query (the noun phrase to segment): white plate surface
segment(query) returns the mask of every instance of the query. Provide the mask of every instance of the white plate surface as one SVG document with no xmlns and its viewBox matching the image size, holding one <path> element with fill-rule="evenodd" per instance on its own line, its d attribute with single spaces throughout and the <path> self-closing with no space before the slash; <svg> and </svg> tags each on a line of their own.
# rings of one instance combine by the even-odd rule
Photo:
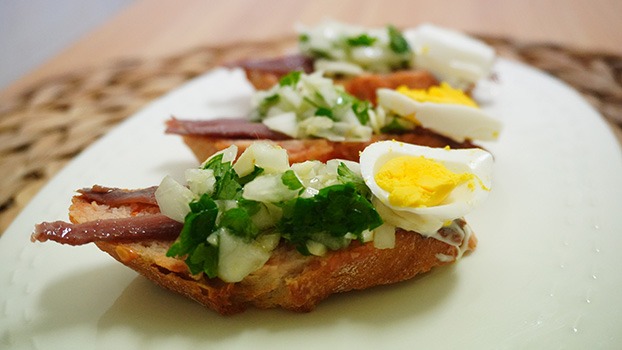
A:
<svg viewBox="0 0 622 350">
<path fill-rule="evenodd" d="M 494 188 L 487 202 L 466 218 L 479 236 L 479 249 L 452 267 L 441 268 L 406 283 L 331 297 L 310 314 L 296 314 L 280 310 L 251 311 L 225 318 L 175 294 L 162 290 L 92 246 L 74 247 L 28 241 L 33 226 L 40 221 L 64 220 L 73 190 L 95 184 L 132 188 L 157 184 L 167 173 L 180 178 L 183 170 L 198 164 L 177 136 L 163 135 L 163 122 L 172 114 L 180 117 L 244 115 L 251 90 L 240 71 L 214 70 L 155 102 L 111 132 L 71 162 L 34 199 L 0 238 L 0 348 L 84 349 L 265 348 L 359 349 L 438 348 L 497 349 L 622 348 L 622 188 L 622 157 L 618 143 L 600 116 L 574 91 L 553 78 L 525 66 L 500 59 L 495 69 L 501 81 L 488 92 L 492 100 L 484 107 L 504 121 L 504 129 L 498 142 L 485 145 L 496 156 Z"/>
</svg>

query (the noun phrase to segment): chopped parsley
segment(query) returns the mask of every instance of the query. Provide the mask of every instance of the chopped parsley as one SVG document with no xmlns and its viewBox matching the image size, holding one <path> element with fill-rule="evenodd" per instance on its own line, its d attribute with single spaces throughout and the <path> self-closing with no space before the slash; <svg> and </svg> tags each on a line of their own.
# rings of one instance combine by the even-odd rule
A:
<svg viewBox="0 0 622 350">
<path fill-rule="evenodd" d="M 245 208 L 240 207 L 236 208 L 233 208 L 226 211 L 221 215 L 219 225 L 228 229 L 230 233 L 243 239 L 247 242 L 249 242 L 256 238 L 259 233 L 259 229 L 252 221 L 250 213 Z"/>
<path fill-rule="evenodd" d="M 326 234 L 330 237 L 342 238 L 347 234 L 351 234 L 362 241 L 362 233 L 366 230 L 371 230 L 381 225 L 383 222 L 369 200 L 359 193 L 354 185 L 350 183 L 329 186 L 322 189 L 315 196 L 308 198 L 296 198 L 283 204 L 283 216 L 277 227 L 283 238 L 294 244 L 299 251 L 304 254 L 309 254 L 305 243 L 318 234 Z"/>
<path fill-rule="evenodd" d="M 321 63 L 325 68 L 327 74 L 335 76 L 353 74 L 357 67 L 365 71 L 382 73 L 410 67 L 412 63 L 412 49 L 407 39 L 396 26 L 389 24 L 382 28 L 364 28 L 337 23 L 327 23 L 314 28 L 310 28 L 303 34 L 299 36 L 299 46 L 303 54 L 319 59 L 346 64 L 335 64 Z M 384 32 L 378 35 L 379 30 Z"/>
<path fill-rule="evenodd" d="M 238 179 L 237 182 L 242 186 L 243 186 L 247 183 L 253 180 L 264 172 L 264 169 L 259 167 L 255 166 L 253 171 L 249 174 L 243 177 Z"/>
<path fill-rule="evenodd" d="M 290 169 L 284 172 L 281 177 L 281 180 L 285 186 L 286 186 L 291 190 L 300 190 L 304 187 L 296 175 L 294 171 Z"/>
<path fill-rule="evenodd" d="M 371 199 L 371 192 L 365 183 L 362 177 L 351 170 L 342 162 L 340 162 L 337 169 L 338 177 L 341 183 L 345 184 L 350 183 L 356 188 L 357 192 L 367 199 Z"/>
<path fill-rule="evenodd" d="M 192 274 L 196 274 L 203 272 L 210 278 L 215 278 L 218 274 L 218 264 L 219 252 L 218 247 L 205 242 L 203 242 L 198 244 L 191 254 L 187 258 L 185 261 Z"/>
<path fill-rule="evenodd" d="M 204 194 L 197 200 L 190 203 L 190 212 L 186 215 L 183 227 L 179 237 L 166 253 L 167 256 L 176 257 L 185 256 L 185 261 L 192 274 L 203 272 L 212 278 L 217 276 L 218 266 L 218 247 L 207 242 L 208 238 L 221 227 L 229 228 L 233 234 L 249 240 L 255 237 L 258 232 L 249 222 L 253 205 L 241 197 L 242 189 L 241 179 L 233 169 L 231 162 L 222 163 L 223 155 L 219 155 L 213 157 L 203 165 L 203 169 L 211 169 L 216 180 L 213 195 Z M 236 200 L 241 203 L 240 207 L 225 211 L 218 221 L 219 211 L 217 200 Z"/>
<path fill-rule="evenodd" d="M 354 47 L 361 46 L 372 46 L 377 40 L 377 38 L 370 36 L 366 34 L 362 34 L 354 37 L 348 37 L 346 40 L 347 44 Z"/>
<path fill-rule="evenodd" d="M 203 167 L 203 169 L 212 169 L 216 180 L 212 197 L 214 199 L 222 199 L 224 200 L 237 199 L 241 197 L 242 186 L 239 181 L 239 177 L 232 167 L 231 162 L 222 162 L 223 155 L 219 154 L 208 161 Z"/>
<path fill-rule="evenodd" d="M 282 77 L 279 81 L 279 85 L 282 87 L 287 86 L 295 87 L 300 79 L 300 77 L 302 73 L 301 71 L 293 71 Z"/>
<path fill-rule="evenodd" d="M 332 56 L 329 51 L 318 49 L 309 49 L 309 55 L 313 57 L 319 58 L 323 58 L 328 59 L 332 58 Z"/>
<path fill-rule="evenodd" d="M 298 38 L 299 42 L 304 43 L 308 42 L 310 39 L 309 35 L 304 33 L 302 34 L 300 34 Z"/>
<path fill-rule="evenodd" d="M 260 117 L 265 117 L 267 114 L 269 109 L 278 104 L 280 100 L 280 95 L 275 93 L 275 94 L 265 97 L 261 102 L 257 109 L 257 112 Z"/>
<path fill-rule="evenodd" d="M 352 109 L 360 123 L 363 125 L 367 125 L 369 122 L 369 111 L 371 108 L 371 104 L 367 101 L 355 100 L 352 104 Z"/>
<path fill-rule="evenodd" d="M 369 112 L 372 108 L 371 103 L 367 101 L 360 100 L 354 96 L 349 94 L 343 91 L 337 101 L 337 105 L 342 106 L 347 105 L 351 105 L 352 110 L 361 124 L 362 125 L 367 125 L 369 122 Z"/>
<path fill-rule="evenodd" d="M 335 118 L 332 110 L 328 108 L 324 107 L 320 107 L 316 109 L 315 114 L 317 116 L 327 117 L 328 118 L 332 120 L 335 120 Z"/>
<path fill-rule="evenodd" d="M 217 273 L 218 251 L 217 247 L 213 247 L 207 242 L 207 238 L 213 233 L 218 215 L 218 207 L 214 201 L 206 194 L 199 199 L 190 203 L 191 212 L 186 216 L 183 228 L 177 240 L 169 249 L 166 254 L 168 256 L 187 256 L 185 260 L 192 274 L 197 274 L 204 271 L 210 278 L 215 277 Z"/>
<path fill-rule="evenodd" d="M 352 171 L 343 163 L 338 164 L 337 177 L 340 183 L 322 188 L 312 197 L 297 197 L 272 204 L 282 211 L 282 215 L 275 217 L 273 224 L 260 230 L 252 217 L 262 209 L 262 202 L 243 199 L 243 185 L 263 174 L 263 169 L 256 167 L 250 175 L 240 178 L 234 170 L 231 162 L 222 162 L 223 154 L 214 157 L 204 164 L 203 168 L 212 170 L 216 179 L 213 194 L 204 194 L 189 204 L 190 212 L 186 215 L 184 225 L 178 239 L 171 245 L 166 255 L 172 257 L 183 257 L 192 274 L 204 273 L 210 278 L 218 277 L 219 249 L 219 233 L 224 230 L 248 243 L 252 242 L 264 232 L 270 231 L 280 233 L 282 238 L 291 243 L 303 254 L 310 254 L 306 247 L 307 241 L 312 240 L 326 244 L 331 250 L 347 246 L 352 238 L 363 241 L 363 231 L 372 230 L 382 224 L 382 220 L 370 201 L 370 192 L 360 175 Z M 293 170 L 289 169 L 280 175 L 281 181 L 288 189 L 304 193 L 305 187 Z"/>
<path fill-rule="evenodd" d="M 387 26 L 388 33 L 390 42 L 389 41 L 389 46 L 394 53 L 401 54 L 405 54 L 411 51 L 410 47 L 407 41 L 402 34 L 397 28 L 392 25 Z"/>
<path fill-rule="evenodd" d="M 370 120 L 376 112 L 370 102 L 362 101 L 351 95 L 341 86 L 335 85 L 333 81 L 318 74 L 306 74 L 299 71 L 294 71 L 281 78 L 280 82 L 269 90 L 257 92 L 259 98 L 255 102 L 253 118 L 258 121 L 265 121 L 273 117 L 281 117 L 284 122 L 279 124 L 275 122 L 266 123 L 271 129 L 302 138 L 322 137 L 333 140 L 342 139 L 361 141 L 368 140 L 373 131 L 370 125 Z M 314 117 L 326 117 L 336 124 L 326 123 L 321 119 L 308 120 Z M 299 127 L 304 123 L 304 127 Z M 353 114 L 356 119 L 352 118 Z"/>
<path fill-rule="evenodd" d="M 389 123 L 388 123 L 380 129 L 382 133 L 392 133 L 397 134 L 402 133 L 410 129 L 400 123 L 400 118 L 394 117 L 393 117 Z"/>
</svg>

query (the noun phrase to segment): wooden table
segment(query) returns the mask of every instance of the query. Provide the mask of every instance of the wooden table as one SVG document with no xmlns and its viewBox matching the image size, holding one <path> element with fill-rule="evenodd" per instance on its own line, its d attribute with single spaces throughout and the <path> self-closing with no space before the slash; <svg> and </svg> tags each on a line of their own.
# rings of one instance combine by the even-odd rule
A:
<svg viewBox="0 0 622 350">
<path fill-rule="evenodd" d="M 553 61 L 557 65 L 547 71 L 576 80 L 577 84 L 589 83 L 588 96 L 596 104 L 607 102 L 614 120 L 618 110 L 622 116 L 622 20 L 622 0 L 563 0 L 545 1 L 475 0 L 456 2 L 404 0 L 289 1 L 285 0 L 167 1 L 141 0 L 135 2 L 109 21 L 52 59 L 0 92 L 0 187 L 0 232 L 50 177 L 84 147 L 102 133 L 86 137 L 77 146 L 64 143 L 73 128 L 106 130 L 167 90 L 181 83 L 201 69 L 193 66 L 184 77 L 170 74 L 181 57 L 196 55 L 198 63 L 202 58 L 200 48 L 224 46 L 233 49 L 239 44 L 267 41 L 283 38 L 293 38 L 295 23 L 314 24 L 326 17 L 371 26 L 383 26 L 390 23 L 400 27 L 413 26 L 423 22 L 429 22 L 488 38 L 498 38 L 503 47 L 517 50 L 520 55 L 528 49 L 535 65 Z M 146 87 L 139 85 L 156 72 L 161 72 L 163 67 L 169 70 Z M 104 115 L 107 120 L 86 121 L 76 110 L 92 115 Z M 107 83 L 105 91 L 94 90 L 94 85 Z M 592 73 L 577 78 L 584 67 Z M 49 133 L 50 128 L 61 130 L 64 134 Z M 563 69 L 574 69 L 574 77 Z M 618 127 L 612 129 L 621 139 Z"/>
</svg>

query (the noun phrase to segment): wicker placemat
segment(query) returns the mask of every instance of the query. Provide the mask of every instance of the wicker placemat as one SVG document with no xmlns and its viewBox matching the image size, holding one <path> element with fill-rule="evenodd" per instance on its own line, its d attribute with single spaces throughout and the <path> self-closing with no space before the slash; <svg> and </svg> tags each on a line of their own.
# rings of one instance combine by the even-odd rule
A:
<svg viewBox="0 0 622 350">
<path fill-rule="evenodd" d="M 295 47 L 294 37 L 265 42 L 240 43 L 224 46 L 199 48 L 165 59 L 155 61 L 137 60 L 120 61 L 110 65 L 72 73 L 41 82 L 14 99 L 0 102 L 0 233 L 4 231 L 13 219 L 43 185 L 73 157 L 123 119 L 130 116 L 155 98 L 219 64 L 243 58 L 276 55 Z M 612 123 L 622 127 L 622 56 L 609 54 L 577 51 L 558 46 L 539 44 L 526 44 L 500 38 L 481 37 L 497 49 L 500 56 L 525 62 L 558 77 L 577 89 Z"/>
</svg>

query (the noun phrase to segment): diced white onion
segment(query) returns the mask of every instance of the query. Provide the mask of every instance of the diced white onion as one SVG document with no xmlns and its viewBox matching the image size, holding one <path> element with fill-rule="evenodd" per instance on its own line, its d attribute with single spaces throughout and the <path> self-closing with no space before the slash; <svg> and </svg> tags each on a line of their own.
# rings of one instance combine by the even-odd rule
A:
<svg viewBox="0 0 622 350">
<path fill-rule="evenodd" d="M 386 60 L 386 56 L 383 49 L 384 48 L 372 46 L 363 46 L 361 47 L 357 47 L 353 48 L 351 53 L 352 57 L 355 61 L 365 65 L 373 64 L 379 61 Z"/>
<path fill-rule="evenodd" d="M 327 251 L 327 247 L 323 244 L 312 240 L 308 240 L 306 243 L 307 248 L 311 254 L 317 256 L 321 256 L 325 255 Z"/>
<path fill-rule="evenodd" d="M 262 121 L 266 126 L 272 130 L 277 131 L 292 137 L 293 138 L 298 138 L 298 126 L 296 114 L 295 112 L 286 112 L 284 113 L 272 116 L 266 118 Z"/>
<path fill-rule="evenodd" d="M 287 87 L 282 87 L 282 88 L 279 93 L 283 101 L 281 102 L 288 102 L 291 106 L 291 108 L 295 109 L 299 109 L 303 101 L 302 97 L 296 91 L 291 88 L 293 87 L 285 86 Z"/>
<path fill-rule="evenodd" d="M 374 230 L 374 247 L 378 249 L 391 249 L 395 247 L 395 226 L 390 225 L 385 223 L 379 227 Z"/>
<path fill-rule="evenodd" d="M 313 136 L 326 138 L 332 141 L 343 141 L 344 137 L 331 132 L 334 122 L 330 119 L 326 117 L 314 116 L 316 117 L 311 117 L 304 120 L 299 124 L 300 129 L 304 134 Z"/>
<path fill-rule="evenodd" d="M 253 148 L 255 160 L 255 165 L 263 169 L 265 174 L 282 173 L 289 169 L 289 161 L 287 151 L 280 147 L 272 144 L 259 142 L 261 143 L 254 143 L 251 147 Z"/>
<path fill-rule="evenodd" d="M 252 172 L 256 166 L 262 168 L 266 174 L 278 173 L 282 173 L 289 169 L 289 161 L 287 151 L 277 145 L 266 142 L 255 142 L 248 147 L 240 156 L 233 166 L 233 168 L 240 177 L 246 176 Z"/>
<path fill-rule="evenodd" d="M 162 214 L 176 221 L 183 223 L 186 216 L 190 211 L 189 203 L 195 198 L 193 192 L 176 181 L 170 176 L 163 177 L 164 178 L 155 192 L 155 197 Z"/>
<path fill-rule="evenodd" d="M 368 141 L 373 131 L 369 126 L 362 127 L 360 121 L 352 109 L 352 103 L 343 97 L 345 92 L 343 86 L 335 85 L 332 80 L 322 76 L 323 71 L 317 71 L 311 74 L 302 74 L 296 86 L 285 85 L 287 86 L 276 85 L 268 91 L 260 91 L 256 93 L 253 104 L 256 113 L 254 117 L 260 120 L 270 129 L 295 138 L 321 137 L 333 141 Z M 266 110 L 261 106 L 266 100 L 275 96 L 279 99 Z M 326 109 L 331 113 L 331 117 L 315 115 L 320 107 Z M 369 109 L 368 113 L 373 113 L 373 110 Z"/>
<path fill-rule="evenodd" d="M 277 233 L 270 233 L 268 234 L 264 234 L 257 238 L 256 241 L 263 249 L 270 251 L 274 250 L 278 245 L 280 241 L 281 236 Z"/>
<path fill-rule="evenodd" d="M 315 169 L 322 164 L 318 161 L 305 161 L 300 163 L 295 163 L 291 165 L 291 168 L 297 175 L 302 180 L 315 176 Z"/>
<path fill-rule="evenodd" d="M 369 230 L 365 230 L 362 232 L 362 236 L 363 242 L 369 242 L 373 240 L 374 238 L 374 232 Z"/>
<path fill-rule="evenodd" d="M 212 169 L 198 169 L 194 168 L 192 169 L 187 169 L 185 172 L 185 176 L 188 187 L 195 195 L 195 196 L 199 197 L 204 194 L 212 195 L 216 181 Z"/>
<path fill-rule="evenodd" d="M 329 75 L 336 74 L 340 74 L 354 76 L 362 74 L 364 71 L 360 66 L 349 62 L 343 61 L 337 61 L 322 59 L 317 59 L 314 63 L 314 67 L 316 71 L 322 71 Z"/>
<path fill-rule="evenodd" d="M 270 203 L 261 203 L 259 211 L 251 217 L 252 222 L 261 230 L 269 228 L 275 226 L 278 221 L 282 216 L 282 209 Z"/>
<path fill-rule="evenodd" d="M 219 246 L 218 275 L 223 281 L 233 283 L 240 281 L 249 274 L 263 266 L 270 257 L 272 251 L 264 248 L 260 243 L 254 241 L 247 243 L 242 239 L 231 234 L 226 229 L 222 229 L 218 232 L 219 236 Z"/>
<path fill-rule="evenodd" d="M 203 166 L 205 164 L 215 157 L 221 154 L 223 155 L 222 162 L 225 163 L 234 161 L 237 156 L 238 150 L 237 146 L 233 144 L 228 147 L 227 148 L 222 150 L 215 153 L 203 162 Z"/>
<path fill-rule="evenodd" d="M 289 189 L 288 187 L 283 184 L 280 173 L 276 175 L 265 175 L 259 176 L 245 185 L 243 191 L 243 199 L 252 200 L 261 202 L 274 203 L 291 199 L 297 197 L 298 191 Z"/>
<path fill-rule="evenodd" d="M 400 54 L 393 51 L 390 46 L 389 34 L 386 27 L 382 28 L 367 28 L 351 25 L 330 20 L 326 20 L 313 28 L 299 27 L 299 31 L 308 39 L 300 43 L 301 52 L 311 55 L 320 52 L 330 60 L 338 62 L 346 62 L 361 69 L 380 72 L 387 72 L 394 68 L 401 66 L 404 60 L 410 58 L 411 52 Z M 348 42 L 348 38 L 356 37 L 363 34 L 376 39 L 370 46 L 353 46 Z"/>
<path fill-rule="evenodd" d="M 212 233 L 207 237 L 207 241 L 210 245 L 214 246 L 218 246 L 219 244 L 219 238 L 218 240 L 219 235 L 214 233 Z"/>
</svg>

